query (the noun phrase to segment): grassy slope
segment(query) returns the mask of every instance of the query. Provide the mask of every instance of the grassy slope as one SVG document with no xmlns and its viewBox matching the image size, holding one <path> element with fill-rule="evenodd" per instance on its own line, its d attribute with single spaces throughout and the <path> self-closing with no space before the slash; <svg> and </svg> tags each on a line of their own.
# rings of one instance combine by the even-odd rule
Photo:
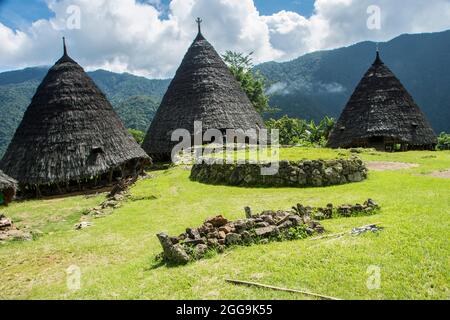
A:
<svg viewBox="0 0 450 320">
<path fill-rule="evenodd" d="M 223 281 L 227 278 L 255 281 L 273 285 L 302 289 L 346 299 L 449 299 L 449 236 L 450 180 L 419 175 L 437 170 L 450 168 L 450 152 L 411 152 L 394 154 L 369 153 L 360 155 L 367 161 L 400 161 L 422 164 L 419 168 L 392 172 L 371 172 L 368 180 L 362 183 L 318 189 L 248 189 L 220 186 L 210 186 L 188 181 L 189 171 L 179 168 L 156 172 L 157 178 L 139 182 L 131 191 L 135 197 L 156 195 L 156 200 L 129 201 L 107 218 L 94 220 L 95 226 L 81 231 L 71 230 L 84 210 L 100 202 L 102 197 L 76 197 L 64 199 L 15 203 L 4 211 L 22 225 L 26 224 L 43 231 L 45 235 L 35 241 L 26 243 L 14 242 L 0 245 L 0 298 L 18 298 L 83 299 L 87 298 L 162 299 L 304 299 L 301 295 L 229 285 Z M 232 219 L 243 217 L 243 206 L 250 205 L 255 211 L 265 209 L 286 209 L 299 202 L 314 205 L 336 204 L 360 202 L 370 197 L 382 204 L 382 212 L 376 216 L 331 220 L 323 223 L 329 232 L 339 232 L 374 222 L 382 222 L 386 229 L 379 234 L 368 234 L 357 237 L 347 236 L 339 239 L 313 241 L 309 239 L 283 243 L 237 248 L 225 254 L 177 268 L 160 267 L 153 259 L 161 250 L 155 234 L 161 231 L 179 235 L 185 227 L 200 225 L 205 218 L 217 214 L 223 214 Z M 299 159 L 312 156 L 330 158 L 337 155 L 333 150 L 307 150 L 295 148 L 282 150 L 282 159 Z M 82 287 L 79 292 L 67 291 L 65 270 L 73 264 L 82 268 Z M 367 290 L 367 267 L 375 264 L 381 268 L 381 290 Z"/>
</svg>

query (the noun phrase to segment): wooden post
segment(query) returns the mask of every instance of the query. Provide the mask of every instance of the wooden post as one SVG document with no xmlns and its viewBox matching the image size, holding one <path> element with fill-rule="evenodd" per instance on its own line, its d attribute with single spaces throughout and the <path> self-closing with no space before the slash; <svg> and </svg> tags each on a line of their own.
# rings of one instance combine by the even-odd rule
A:
<svg viewBox="0 0 450 320">
<path fill-rule="evenodd" d="M 113 173 L 113 169 L 111 169 L 109 173 L 108 180 L 108 185 L 110 186 L 112 185 Z"/>
<path fill-rule="evenodd" d="M 62 194 L 63 193 L 60 187 L 59 183 L 56 183 L 56 186 L 59 194 Z"/>
</svg>

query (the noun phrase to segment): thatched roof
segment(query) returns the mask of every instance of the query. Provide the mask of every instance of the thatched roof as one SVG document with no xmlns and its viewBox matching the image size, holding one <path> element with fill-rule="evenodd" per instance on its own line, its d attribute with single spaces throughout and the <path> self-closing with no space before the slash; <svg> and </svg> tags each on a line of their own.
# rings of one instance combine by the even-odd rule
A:
<svg viewBox="0 0 450 320">
<path fill-rule="evenodd" d="M 13 179 L 5 174 L 0 170 L 0 191 L 8 189 L 16 189 L 16 184 L 17 182 Z"/>
<path fill-rule="evenodd" d="M 343 148 L 352 147 L 363 141 L 376 137 L 383 137 L 389 140 L 413 146 L 422 146 L 433 145 L 438 142 L 431 126 L 417 104 L 398 79 L 393 73 L 382 61 L 378 52 L 376 60 L 364 76 L 351 97 L 329 139 L 328 146 L 335 148 L 341 147 Z"/>
<path fill-rule="evenodd" d="M 0 162 L 0 169 L 23 185 L 39 185 L 73 181 L 80 181 L 101 175 L 123 165 L 132 160 L 143 159 L 144 161 L 149 159 L 147 155 L 128 132 L 104 95 L 79 65 L 67 55 L 67 51 L 64 44 L 64 55 L 50 70 L 38 88 L 3 158 Z"/>
<path fill-rule="evenodd" d="M 220 56 L 199 30 L 198 34 L 185 56 L 171 83 L 153 120 L 143 145 L 144 150 L 154 159 L 161 160 L 168 160 L 173 147 L 178 142 L 171 142 L 171 133 L 177 129 L 187 129 L 193 134 L 195 121 L 202 121 L 204 132 L 209 129 L 225 130 L 230 129 L 241 129 L 245 130 L 265 128 L 264 123 L 247 96 Z"/>
</svg>

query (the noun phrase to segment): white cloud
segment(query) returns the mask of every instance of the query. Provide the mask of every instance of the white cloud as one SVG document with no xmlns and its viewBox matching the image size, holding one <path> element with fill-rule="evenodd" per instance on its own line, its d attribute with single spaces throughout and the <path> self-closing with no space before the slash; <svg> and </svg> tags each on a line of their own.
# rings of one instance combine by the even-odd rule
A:
<svg viewBox="0 0 450 320">
<path fill-rule="evenodd" d="M 319 92 L 332 93 L 340 93 L 345 92 L 346 88 L 342 85 L 338 83 L 334 82 L 330 83 L 318 83 L 318 86 Z"/>
<path fill-rule="evenodd" d="M 219 52 L 234 50 L 248 53 L 253 51 L 256 62 L 289 60 L 310 51 L 339 47 L 365 40 L 384 41 L 403 33 L 429 32 L 450 29 L 450 2 L 446 0 L 410 0 L 406 2 L 387 0 L 316 0 L 314 13 L 309 19 L 293 12 L 282 11 L 270 16 L 261 16 L 252 0 L 172 0 L 164 18 L 162 12 L 163 8 L 159 0 L 136 1 L 132 0 L 47 0 L 49 7 L 54 13 L 54 19 L 36 21 L 26 30 L 14 31 L 0 23 L 0 70 L 53 63 L 61 53 L 60 40 L 63 35 L 67 36 L 71 55 L 88 69 L 102 68 L 118 72 L 129 72 L 150 77 L 168 77 L 173 75 L 183 56 L 196 34 L 194 19 L 198 16 L 202 17 L 204 34 Z M 368 5 L 377 5 L 381 8 L 382 30 L 368 30 L 366 23 L 368 18 L 367 9 Z M 81 10 L 81 30 L 70 30 L 66 28 L 68 15 L 66 10 L 69 5 L 77 5 Z"/>
<path fill-rule="evenodd" d="M 267 89 L 266 94 L 271 95 L 285 95 L 289 94 L 289 90 L 286 88 L 288 87 L 287 83 L 283 82 L 277 82 L 273 84 Z"/>
</svg>

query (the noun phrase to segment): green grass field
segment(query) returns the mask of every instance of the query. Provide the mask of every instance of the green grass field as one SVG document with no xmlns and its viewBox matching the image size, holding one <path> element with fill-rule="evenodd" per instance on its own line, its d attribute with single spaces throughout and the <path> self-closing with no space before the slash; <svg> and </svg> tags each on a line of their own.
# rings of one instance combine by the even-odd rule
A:
<svg viewBox="0 0 450 320">
<path fill-rule="evenodd" d="M 155 178 L 140 181 L 131 190 L 134 199 L 147 198 L 139 201 L 129 200 L 107 217 L 92 220 L 95 226 L 76 232 L 73 227 L 87 209 L 96 206 L 104 199 L 104 195 L 90 197 L 80 196 L 48 200 L 18 202 L 0 210 L 17 222 L 19 226 L 41 231 L 43 235 L 31 242 L 9 242 L 0 245 L 0 299 L 306 299 L 302 295 L 234 285 L 224 282 L 229 278 L 310 291 L 343 299 L 449 299 L 450 269 L 449 261 L 450 209 L 450 180 L 425 176 L 434 171 L 450 169 L 450 152 L 415 152 L 388 154 L 368 151 L 359 155 L 366 161 L 397 161 L 420 164 L 417 168 L 396 171 L 370 172 L 368 180 L 361 183 L 333 187 L 300 189 L 244 188 L 205 185 L 189 181 L 189 171 L 182 166 L 150 173 Z M 221 213 L 231 220 L 244 216 L 244 206 L 250 206 L 255 211 L 267 209 L 287 209 L 299 202 L 308 205 L 323 206 L 330 202 L 337 204 L 362 202 L 373 197 L 382 207 L 381 212 L 375 216 L 329 220 L 322 222 L 328 233 L 338 233 L 378 221 L 385 228 L 381 233 L 331 239 L 313 240 L 309 239 L 236 248 L 219 255 L 184 266 L 170 267 L 158 264 L 154 257 L 162 251 L 155 234 L 164 231 L 178 235 L 187 227 L 198 226 L 208 217 Z M 307 158 L 335 158 L 339 153 L 333 150 L 292 148 L 281 150 L 281 158 L 291 160 Z M 71 264 L 81 268 L 81 290 L 68 291 L 66 271 Z M 369 266 L 378 266 L 381 272 L 381 288 L 371 290 L 367 288 Z"/>
</svg>

